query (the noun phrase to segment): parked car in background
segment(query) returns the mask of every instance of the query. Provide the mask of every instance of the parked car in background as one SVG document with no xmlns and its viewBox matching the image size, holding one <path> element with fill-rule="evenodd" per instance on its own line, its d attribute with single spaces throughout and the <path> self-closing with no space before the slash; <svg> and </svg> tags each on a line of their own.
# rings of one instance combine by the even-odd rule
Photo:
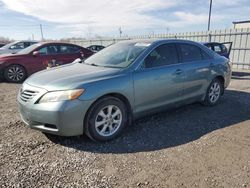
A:
<svg viewBox="0 0 250 188">
<path fill-rule="evenodd" d="M 100 45 L 92 45 L 86 48 L 94 52 L 97 52 L 105 48 L 104 46 Z"/>
<path fill-rule="evenodd" d="M 11 53 L 13 54 L 17 53 L 17 52 L 22 50 L 36 43 L 39 43 L 36 41 L 17 41 L 7 44 L 0 48 L 0 54 L 7 54 Z"/>
<path fill-rule="evenodd" d="M 124 127 L 131 122 L 132 118 L 136 118 L 169 108 L 196 102 L 201 102 L 207 105 L 212 106 L 218 103 L 225 89 L 229 84 L 231 76 L 231 70 L 228 59 L 217 54 L 201 44 L 189 41 L 181 40 L 157 40 L 139 41 L 133 40 L 114 44 L 104 49 L 85 60 L 84 63 L 80 61 L 71 64 L 37 73 L 25 81 L 20 90 L 18 96 L 18 100 L 21 116 L 24 122 L 32 128 L 48 133 L 65 136 L 71 136 L 80 135 L 86 133 L 91 139 L 99 141 L 106 141 L 114 138 L 119 135 Z"/>
<path fill-rule="evenodd" d="M 86 58 L 93 54 L 93 52 L 87 49 L 80 46 L 75 45 L 66 43 L 48 42 L 44 42 L 42 43 L 38 43 L 31 46 L 15 54 L 8 54 L 0 56 L 0 68 L 1 72 L 5 79 L 9 82 L 21 82 L 25 80 L 25 78 L 34 73 L 42 70 L 47 68 L 48 66 L 51 67 L 51 65 L 57 66 L 60 65 L 70 63 L 76 59 L 82 57 Z M 62 77 L 65 75 L 61 75 Z"/>
<path fill-rule="evenodd" d="M 217 42 L 209 42 L 205 43 L 202 43 L 210 49 L 214 51 L 218 54 L 227 58 L 229 58 L 232 46 L 232 42 L 219 43 Z"/>
<path fill-rule="evenodd" d="M 0 48 L 4 46 L 5 45 L 7 44 L 3 43 L 0 43 Z"/>
</svg>

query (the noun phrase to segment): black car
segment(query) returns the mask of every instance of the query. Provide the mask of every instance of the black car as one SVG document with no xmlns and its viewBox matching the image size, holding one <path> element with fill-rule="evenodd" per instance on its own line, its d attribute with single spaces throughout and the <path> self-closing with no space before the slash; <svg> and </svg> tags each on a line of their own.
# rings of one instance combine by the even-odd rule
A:
<svg viewBox="0 0 250 188">
<path fill-rule="evenodd" d="M 7 44 L 3 43 L 0 43 L 0 48 L 4 46 L 5 45 Z"/>
<path fill-rule="evenodd" d="M 97 52 L 105 48 L 104 46 L 100 45 L 92 45 L 86 48 L 94 52 Z"/>
<path fill-rule="evenodd" d="M 202 43 L 210 49 L 214 51 L 220 55 L 225 57 L 228 58 L 229 58 L 232 46 L 232 42 L 219 43 L 217 42 L 209 42 L 205 43 Z"/>
</svg>

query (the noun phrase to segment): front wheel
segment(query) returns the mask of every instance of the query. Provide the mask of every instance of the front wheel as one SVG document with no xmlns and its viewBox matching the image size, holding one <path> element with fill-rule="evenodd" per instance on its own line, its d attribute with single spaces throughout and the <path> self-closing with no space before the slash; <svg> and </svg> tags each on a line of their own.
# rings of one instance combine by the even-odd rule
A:
<svg viewBox="0 0 250 188">
<path fill-rule="evenodd" d="M 115 138 L 116 137 L 121 133 L 127 122 L 127 117 L 128 117 L 126 105 L 119 99 L 112 97 L 106 97 L 96 102 L 91 108 L 88 113 L 86 117 L 85 126 L 85 131 L 88 136 L 93 140 L 98 141 L 107 141 Z"/>
<path fill-rule="evenodd" d="M 223 85 L 219 79 L 214 79 L 216 80 L 213 80 L 211 84 L 209 86 L 207 90 L 206 96 L 204 101 L 203 102 L 205 105 L 210 106 L 216 105 L 218 103 L 223 92 Z"/>
<path fill-rule="evenodd" d="M 22 66 L 18 65 L 12 65 L 4 69 L 4 75 L 5 79 L 9 82 L 15 83 L 19 83 L 23 81 L 24 81 L 27 76 L 26 71 Z"/>
</svg>

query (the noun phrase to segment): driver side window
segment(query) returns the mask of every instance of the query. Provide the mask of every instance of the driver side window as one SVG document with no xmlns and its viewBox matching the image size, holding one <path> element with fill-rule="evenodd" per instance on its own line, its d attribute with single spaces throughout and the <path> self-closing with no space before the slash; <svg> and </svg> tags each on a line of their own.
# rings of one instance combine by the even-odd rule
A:
<svg viewBox="0 0 250 188">
<path fill-rule="evenodd" d="M 150 68 L 159 67 L 167 65 L 176 64 L 179 62 L 178 57 L 178 56 L 175 44 L 165 44 L 156 48 L 145 58 L 144 63 L 144 67 L 146 68 Z"/>
<path fill-rule="evenodd" d="M 57 54 L 58 53 L 58 49 L 57 46 L 53 45 L 49 45 L 51 46 L 48 46 L 41 48 L 37 51 L 39 51 L 39 54 L 44 55 L 50 55 Z"/>
</svg>

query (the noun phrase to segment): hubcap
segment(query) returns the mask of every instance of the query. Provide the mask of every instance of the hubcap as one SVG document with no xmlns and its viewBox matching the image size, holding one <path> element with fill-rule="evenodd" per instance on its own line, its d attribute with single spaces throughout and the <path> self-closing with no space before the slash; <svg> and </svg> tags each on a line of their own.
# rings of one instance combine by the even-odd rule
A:
<svg viewBox="0 0 250 188">
<path fill-rule="evenodd" d="M 122 113 L 118 106 L 113 105 L 109 105 L 101 109 L 97 116 L 95 120 L 95 128 L 98 134 L 102 136 L 110 136 L 114 134 L 119 128 L 121 126 L 122 120 Z"/>
<path fill-rule="evenodd" d="M 218 100 L 220 96 L 221 90 L 219 83 L 216 82 L 212 84 L 209 91 L 209 96 L 210 102 L 214 103 L 218 101 L 216 100 Z"/>
<path fill-rule="evenodd" d="M 16 66 L 9 68 L 7 74 L 9 79 L 11 79 L 13 81 L 18 81 L 22 80 L 22 79 L 24 75 L 24 73 L 22 69 Z"/>
</svg>

